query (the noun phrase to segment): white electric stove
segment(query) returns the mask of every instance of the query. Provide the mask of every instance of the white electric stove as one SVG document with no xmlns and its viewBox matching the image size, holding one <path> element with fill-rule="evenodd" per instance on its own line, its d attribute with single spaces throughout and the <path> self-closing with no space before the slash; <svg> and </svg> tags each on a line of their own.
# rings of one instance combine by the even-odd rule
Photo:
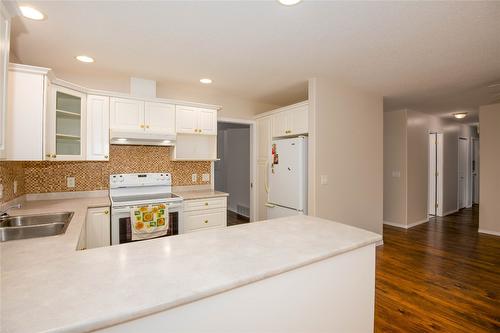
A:
<svg viewBox="0 0 500 333">
<path fill-rule="evenodd" d="M 124 243 L 131 242 L 131 233 L 130 214 L 132 208 L 154 204 L 159 204 L 163 203 L 167 206 L 169 218 L 168 219 L 169 227 L 167 235 L 161 237 L 175 235 L 179 233 L 179 226 L 181 222 L 182 202 L 181 198 L 172 193 L 172 179 L 170 173 L 131 173 L 127 174 L 110 174 L 111 223 L 111 244 L 114 245 Z"/>
</svg>

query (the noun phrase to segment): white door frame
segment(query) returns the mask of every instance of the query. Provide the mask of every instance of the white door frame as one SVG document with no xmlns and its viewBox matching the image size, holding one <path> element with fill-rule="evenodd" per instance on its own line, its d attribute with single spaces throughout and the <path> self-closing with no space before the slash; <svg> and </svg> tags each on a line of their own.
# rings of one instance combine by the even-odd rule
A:
<svg viewBox="0 0 500 333">
<path fill-rule="evenodd" d="M 471 137 L 471 145 L 470 143 L 471 151 L 470 169 L 471 185 L 471 204 L 479 204 L 480 199 L 479 194 L 479 181 L 480 177 L 479 168 L 480 163 L 479 158 L 479 153 L 476 154 L 476 150 L 479 150 L 479 142 L 480 142 L 479 138 Z M 474 172 L 472 163 L 475 159 L 476 163 L 475 168 L 476 177 L 476 181 L 474 181 Z M 476 189 L 476 182 L 477 184 L 477 192 Z M 475 200 L 477 195 L 477 201 Z M 476 160 L 476 156 L 478 157 Z"/>
<path fill-rule="evenodd" d="M 444 169 L 443 171 L 444 153 L 444 141 L 443 133 L 437 132 L 429 132 L 429 140 L 431 139 L 431 135 L 434 135 L 437 140 L 436 149 L 437 159 L 435 172 L 437 170 L 438 174 L 436 186 L 436 191 L 435 198 L 438 204 L 437 209 L 433 212 L 428 209 L 428 215 L 435 215 L 430 213 L 435 212 L 436 216 L 443 216 L 444 195 L 443 193 L 444 189 L 443 182 Z M 428 165 L 428 180 L 429 182 L 433 172 Z M 430 148 L 428 144 L 428 155 L 430 159 Z M 430 196 L 428 192 L 428 201 L 430 200 Z M 430 204 L 427 205 L 430 207 Z"/>
<path fill-rule="evenodd" d="M 250 184 L 250 222 L 255 221 L 257 209 L 257 195 L 255 177 L 257 173 L 256 170 L 257 152 L 255 148 L 257 147 L 256 136 L 256 121 L 252 120 L 236 118 L 224 117 L 218 117 L 217 120 L 219 122 L 231 123 L 249 125 L 250 131 Z M 212 173 L 215 177 L 214 170 L 214 162 L 212 162 Z"/>
<path fill-rule="evenodd" d="M 466 137 L 458 136 L 458 153 L 457 157 L 458 162 L 457 175 L 457 210 L 464 208 L 470 207 L 469 204 L 469 196 L 470 184 L 469 180 L 470 166 L 470 139 Z M 464 207 L 461 207 L 460 202 L 460 196 L 461 192 L 460 187 L 460 165 L 461 161 L 460 158 L 461 154 L 460 150 L 461 150 L 460 144 L 461 140 L 466 141 L 466 146 L 465 144 L 466 150 L 465 155 L 467 159 L 465 165 L 466 165 L 465 176 L 465 197 L 464 199 L 465 203 Z"/>
</svg>

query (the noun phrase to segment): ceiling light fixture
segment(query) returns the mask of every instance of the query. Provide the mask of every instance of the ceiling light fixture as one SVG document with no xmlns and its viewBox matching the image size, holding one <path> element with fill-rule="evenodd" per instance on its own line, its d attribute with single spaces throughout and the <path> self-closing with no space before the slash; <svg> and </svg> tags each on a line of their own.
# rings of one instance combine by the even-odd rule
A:
<svg viewBox="0 0 500 333">
<path fill-rule="evenodd" d="M 46 17 L 45 16 L 43 13 L 36 9 L 32 7 L 28 6 L 19 6 L 21 13 L 24 17 L 34 20 L 42 20 Z"/>
<path fill-rule="evenodd" d="M 204 78 L 200 79 L 200 82 L 203 84 L 211 84 L 212 82 L 212 80 L 208 78 Z"/>
<path fill-rule="evenodd" d="M 461 113 L 456 113 L 452 115 L 457 119 L 462 119 L 466 117 L 467 116 L 467 112 L 459 112 Z"/>
<path fill-rule="evenodd" d="M 297 4 L 303 0 L 277 0 L 283 5 L 288 6 L 292 6 Z"/>
<path fill-rule="evenodd" d="M 84 55 L 78 55 L 80 56 L 76 56 L 76 59 L 82 62 L 87 63 L 93 63 L 94 61 L 95 60 L 91 57 Z"/>
</svg>

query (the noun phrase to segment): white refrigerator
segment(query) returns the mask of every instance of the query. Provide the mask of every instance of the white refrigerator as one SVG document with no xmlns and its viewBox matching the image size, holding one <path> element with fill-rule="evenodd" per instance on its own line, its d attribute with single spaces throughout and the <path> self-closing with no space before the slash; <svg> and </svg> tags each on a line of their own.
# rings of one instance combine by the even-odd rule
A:
<svg viewBox="0 0 500 333">
<path fill-rule="evenodd" d="M 270 166 L 268 170 L 268 190 L 267 215 L 268 219 L 301 214 L 307 214 L 307 137 L 301 136 L 293 138 L 276 139 L 272 141 Z"/>
</svg>

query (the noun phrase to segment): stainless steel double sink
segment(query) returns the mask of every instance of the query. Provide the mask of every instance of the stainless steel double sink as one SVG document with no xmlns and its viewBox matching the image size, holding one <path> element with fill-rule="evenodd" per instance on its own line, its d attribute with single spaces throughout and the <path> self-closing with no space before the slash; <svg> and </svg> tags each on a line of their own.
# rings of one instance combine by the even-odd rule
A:
<svg viewBox="0 0 500 333">
<path fill-rule="evenodd" d="M 62 234 L 65 232 L 73 216 L 74 212 L 63 212 L 61 213 L 30 215 L 8 216 L 0 217 L 0 242 L 30 238 L 52 236 Z"/>
</svg>

